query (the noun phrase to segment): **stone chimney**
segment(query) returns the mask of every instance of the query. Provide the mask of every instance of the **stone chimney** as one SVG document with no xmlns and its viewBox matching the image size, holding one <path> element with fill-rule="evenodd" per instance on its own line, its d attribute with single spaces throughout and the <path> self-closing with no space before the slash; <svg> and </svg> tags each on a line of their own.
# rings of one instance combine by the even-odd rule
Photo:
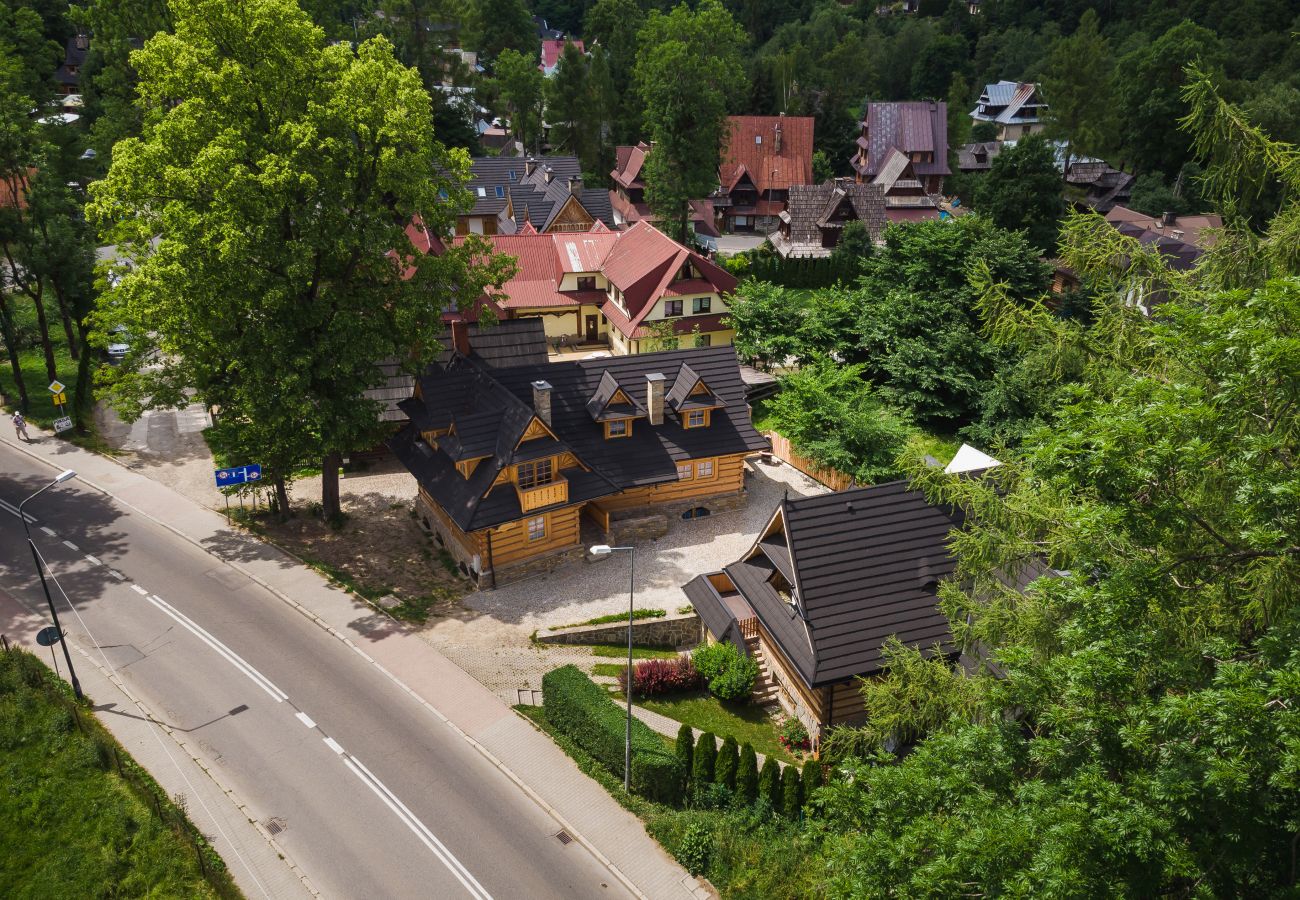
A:
<svg viewBox="0 0 1300 900">
<path fill-rule="evenodd" d="M 581 198 L 583 187 L 583 181 L 580 175 L 571 177 L 568 180 L 569 193 L 575 197 Z"/>
<path fill-rule="evenodd" d="M 552 385 L 544 380 L 538 380 L 531 383 L 533 394 L 533 405 L 536 416 L 549 427 L 552 423 L 551 416 Z"/>
<path fill-rule="evenodd" d="M 549 165 L 544 165 L 542 169 L 545 181 L 548 185 L 553 180 L 554 172 L 553 168 Z"/>
<path fill-rule="evenodd" d="M 647 390 L 646 401 L 649 423 L 654 426 L 663 425 L 664 407 L 664 388 L 665 376 L 660 373 L 648 373 L 646 377 L 646 386 Z"/>
<path fill-rule="evenodd" d="M 525 177 L 531 176 L 535 170 L 537 165 L 537 161 L 534 157 L 530 156 L 525 161 L 524 171 Z"/>
<path fill-rule="evenodd" d="M 453 350 L 457 353 L 463 356 L 468 356 L 471 351 L 468 329 L 468 324 L 462 320 L 456 320 L 451 323 L 451 331 Z"/>
</svg>

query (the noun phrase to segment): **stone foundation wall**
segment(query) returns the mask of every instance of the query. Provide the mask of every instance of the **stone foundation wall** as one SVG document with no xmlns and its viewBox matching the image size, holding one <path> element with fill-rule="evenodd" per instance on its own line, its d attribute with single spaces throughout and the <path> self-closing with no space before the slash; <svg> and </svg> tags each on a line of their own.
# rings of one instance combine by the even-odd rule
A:
<svg viewBox="0 0 1300 900">
<path fill-rule="evenodd" d="M 620 522 L 627 520 L 660 516 L 672 521 L 680 518 L 681 514 L 690 509 L 701 507 L 709 510 L 712 515 L 743 508 L 747 501 L 747 492 L 743 489 L 738 491 L 685 499 L 666 503 L 611 510 L 611 530 Z"/>
<path fill-rule="evenodd" d="M 435 545 L 445 548 L 458 565 L 463 565 L 471 578 L 477 577 L 476 566 L 482 566 L 483 562 L 478 555 L 464 545 L 460 536 L 452 532 L 444 523 L 440 514 L 422 496 L 416 495 L 415 510 L 421 521 L 430 531 Z"/>
<path fill-rule="evenodd" d="M 610 543 L 625 546 L 634 546 L 663 537 L 668 533 L 668 520 L 663 514 L 611 520 L 609 534 Z"/>
<path fill-rule="evenodd" d="M 690 649 L 705 639 L 705 628 L 695 612 L 683 614 L 670 614 L 661 618 L 634 620 L 632 627 L 634 644 L 679 649 Z M 627 637 L 627 622 L 590 626 L 578 626 L 562 629 L 541 629 L 535 637 L 539 642 L 559 644 L 624 644 Z"/>
<path fill-rule="evenodd" d="M 585 548 L 579 544 L 496 568 L 495 583 L 499 586 L 538 575 L 547 574 L 565 564 L 582 562 L 585 555 Z M 480 580 L 480 587 L 489 587 L 493 585 L 492 574 L 490 569 Z"/>
</svg>

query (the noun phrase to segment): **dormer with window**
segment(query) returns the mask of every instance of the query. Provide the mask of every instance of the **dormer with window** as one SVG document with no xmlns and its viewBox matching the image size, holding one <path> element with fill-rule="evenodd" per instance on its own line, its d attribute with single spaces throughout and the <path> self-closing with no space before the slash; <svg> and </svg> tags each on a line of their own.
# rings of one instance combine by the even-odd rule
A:
<svg viewBox="0 0 1300 900">
<path fill-rule="evenodd" d="M 713 411 L 724 406 L 725 402 L 719 398 L 704 380 L 686 363 L 682 363 L 674 380 L 672 388 L 666 395 L 666 402 L 678 416 L 683 428 L 705 428 L 710 426 Z"/>
<path fill-rule="evenodd" d="M 601 423 L 606 441 L 630 437 L 633 433 L 634 419 L 646 417 L 647 412 L 644 406 L 632 397 L 609 371 L 604 371 L 596 390 L 587 402 L 587 409 L 594 422 Z"/>
</svg>

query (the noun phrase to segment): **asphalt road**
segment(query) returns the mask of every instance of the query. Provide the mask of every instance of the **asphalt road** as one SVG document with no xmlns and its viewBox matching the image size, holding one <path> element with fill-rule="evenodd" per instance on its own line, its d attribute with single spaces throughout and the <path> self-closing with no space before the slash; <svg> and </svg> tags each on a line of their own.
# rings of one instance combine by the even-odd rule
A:
<svg viewBox="0 0 1300 900">
<path fill-rule="evenodd" d="M 351 650 L 221 560 L 74 481 L 52 488 L 28 506 L 33 538 L 82 618 L 73 615 L 54 588 L 63 628 L 93 654 L 92 636 L 124 681 L 159 716 L 197 741 L 206 761 L 262 821 L 281 829 L 276 837 L 325 897 L 428 897 L 567 898 L 627 896 L 625 890 L 578 841 L 563 845 L 555 836 L 558 825 L 462 738 Z M 44 602 L 19 520 L 11 507 L 53 478 L 52 469 L 0 445 L 0 583 L 34 609 Z"/>
</svg>

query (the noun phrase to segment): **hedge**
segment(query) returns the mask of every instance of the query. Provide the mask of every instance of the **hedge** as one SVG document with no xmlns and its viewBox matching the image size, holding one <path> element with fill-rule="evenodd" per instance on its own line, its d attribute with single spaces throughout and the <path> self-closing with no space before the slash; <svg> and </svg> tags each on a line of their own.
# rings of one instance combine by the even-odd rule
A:
<svg viewBox="0 0 1300 900">
<path fill-rule="evenodd" d="M 624 770 L 626 714 L 604 690 L 572 664 L 548 672 L 543 677 L 543 705 L 548 721 L 621 778 Z M 631 732 L 632 756 L 630 788 L 645 797 L 667 803 L 681 802 L 684 775 L 672 751 L 668 749 L 658 734 L 638 719 L 633 719 Z"/>
</svg>

